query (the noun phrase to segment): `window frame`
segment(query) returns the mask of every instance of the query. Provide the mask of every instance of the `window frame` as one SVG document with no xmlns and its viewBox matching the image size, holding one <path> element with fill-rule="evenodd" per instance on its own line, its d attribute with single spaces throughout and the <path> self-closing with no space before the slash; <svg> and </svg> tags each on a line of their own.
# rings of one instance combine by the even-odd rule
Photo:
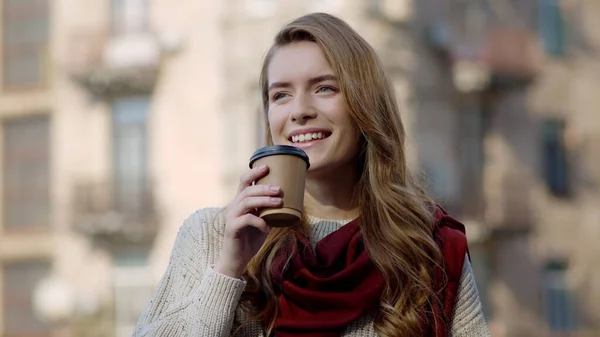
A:
<svg viewBox="0 0 600 337">
<path fill-rule="evenodd" d="M 570 173 L 569 152 L 566 142 L 566 138 L 567 123 L 564 119 L 558 118 L 547 118 L 542 120 L 540 128 L 541 174 L 543 181 L 547 188 L 549 194 L 558 198 L 567 198 L 571 196 L 572 190 Z"/>
<path fill-rule="evenodd" d="M 150 22 L 149 18 L 150 12 L 150 4 L 149 0 L 110 0 L 110 15 L 109 17 L 110 33 L 113 37 L 124 36 L 146 32 L 149 30 Z M 141 17 L 141 22 L 139 23 L 139 27 L 134 27 L 130 30 L 130 23 L 127 16 L 126 11 L 128 1 L 141 1 L 142 13 L 140 13 Z"/>
<path fill-rule="evenodd" d="M 7 321 L 10 321 L 10 312 L 6 309 L 11 307 L 14 311 L 14 305 L 7 305 L 10 298 L 15 296 L 15 292 L 7 288 L 7 270 L 12 266 L 22 264 L 34 264 L 43 265 L 42 269 L 45 269 L 39 276 L 32 287 L 32 288 L 24 292 L 20 295 L 29 298 L 30 305 L 28 311 L 32 318 L 36 316 L 35 309 L 33 305 L 33 296 L 36 285 L 51 273 L 54 265 L 50 259 L 42 258 L 37 259 L 18 260 L 15 261 L 5 262 L 1 265 L 2 270 L 0 274 L 2 277 L 2 287 L 0 290 L 2 293 L 2 302 L 1 304 L 4 309 L 2 315 L 3 315 L 2 320 L 4 321 L 3 332 L 2 330 L 3 336 L 10 337 L 16 337 L 25 335 L 35 337 L 50 337 L 53 333 L 53 328 L 51 324 L 44 323 L 43 321 L 34 318 L 42 329 L 42 331 L 30 331 L 18 332 L 15 334 L 10 334 L 7 330 Z M 18 282 L 21 286 L 28 281 L 23 279 L 23 282 Z M 28 329 L 31 325 L 26 325 Z"/>
<path fill-rule="evenodd" d="M 39 72 L 35 81 L 25 83 L 13 82 L 8 81 L 7 75 L 9 66 L 9 57 L 7 57 L 9 48 L 14 48 L 9 46 L 7 33 L 9 20 L 5 19 L 10 15 L 7 3 L 11 0 L 3 0 L 0 2 L 1 10 L 1 25 L 0 29 L 1 33 L 0 52 L 0 90 L 9 93 L 16 91 L 45 89 L 49 86 L 51 78 L 51 52 L 52 20 L 52 1 L 48 0 L 37 0 L 44 1 L 45 13 L 38 16 L 31 12 L 28 17 L 34 17 L 31 21 L 37 24 L 43 22 L 47 25 L 41 30 L 45 33 L 42 38 L 42 42 L 32 47 L 33 43 L 29 43 L 19 42 L 14 44 L 21 46 L 25 45 L 34 49 L 33 53 L 38 53 L 37 57 L 39 64 Z M 21 57 L 15 57 L 18 61 Z M 19 21 L 19 25 L 24 24 Z"/>
<path fill-rule="evenodd" d="M 1 154 L 3 170 L 2 171 L 2 201 L 1 205 L 2 209 L 2 230 L 5 233 L 40 232 L 47 232 L 51 230 L 52 226 L 52 215 L 53 211 L 52 192 L 53 187 L 52 184 L 53 165 L 52 152 L 52 128 L 53 122 L 52 115 L 48 113 L 36 113 L 30 115 L 8 118 L 2 121 L 1 125 L 2 129 L 2 141 Z M 37 198 L 34 200 L 45 198 L 47 209 L 43 223 L 23 226 L 11 224 L 9 220 L 9 213 L 8 209 L 14 201 L 11 200 L 8 184 L 9 165 L 7 155 L 7 142 L 7 129 L 9 123 L 26 123 L 32 121 L 39 123 L 40 118 L 42 123 L 45 123 L 46 133 L 45 139 L 39 140 L 41 145 L 45 145 L 45 150 L 39 150 L 47 152 L 43 154 L 38 154 L 39 159 L 45 156 L 46 172 L 47 178 L 44 188 L 44 192 L 45 196 Z M 21 145 L 12 151 L 19 151 L 25 146 Z M 30 138 L 21 136 L 21 140 L 25 139 L 30 141 Z M 23 166 L 17 169 L 23 171 Z M 29 177 L 24 180 L 29 181 Z M 33 208 L 33 206 L 27 206 Z"/>
<path fill-rule="evenodd" d="M 149 192 L 150 176 L 149 168 L 150 160 L 150 115 L 152 103 L 152 96 L 149 94 L 140 94 L 115 97 L 110 103 L 111 125 L 110 141 L 111 143 L 110 151 L 111 155 L 112 196 L 111 194 L 112 205 L 117 211 L 121 211 L 133 216 L 143 216 L 144 212 L 148 211 L 146 201 Z M 121 194 L 119 186 L 123 183 L 127 184 L 127 175 L 122 170 L 127 168 L 120 162 L 121 154 L 119 146 L 124 145 L 118 141 L 123 140 L 125 135 L 129 131 L 141 131 L 142 142 L 142 152 L 140 155 L 140 173 L 134 177 L 140 180 L 138 188 L 142 191 L 136 196 L 139 209 L 135 210 L 127 208 L 127 205 L 131 203 L 126 196 Z M 135 116 L 128 111 L 126 105 L 134 106 L 142 105 L 144 111 L 134 111 L 140 116 Z M 144 119 L 140 121 L 129 121 L 132 129 L 128 130 L 127 122 L 120 124 L 118 119 L 125 119 L 129 117 L 134 119 L 138 117 Z M 130 211 L 140 211 L 140 213 L 129 214 Z M 120 108 L 118 104 L 122 104 Z M 123 109 L 119 111 L 116 109 Z"/>
<path fill-rule="evenodd" d="M 552 333 L 566 333 L 578 331 L 576 300 L 574 295 L 567 282 L 567 263 L 562 261 L 548 261 L 544 267 L 542 279 L 542 305 L 543 319 Z M 549 293 L 552 291 L 557 292 L 564 296 L 560 299 L 567 302 L 557 304 L 553 302 L 557 300 L 556 293 L 552 297 Z M 560 322 L 554 321 L 559 318 Z"/>
</svg>

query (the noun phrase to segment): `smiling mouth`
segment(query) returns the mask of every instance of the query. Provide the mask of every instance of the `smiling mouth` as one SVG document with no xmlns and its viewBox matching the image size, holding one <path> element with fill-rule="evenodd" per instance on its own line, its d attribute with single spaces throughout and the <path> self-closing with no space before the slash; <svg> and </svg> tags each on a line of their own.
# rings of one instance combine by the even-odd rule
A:
<svg viewBox="0 0 600 337">
<path fill-rule="evenodd" d="M 315 133 L 309 133 L 291 136 L 288 140 L 292 142 L 293 143 L 302 143 L 309 142 L 315 140 L 319 140 L 324 139 L 330 136 L 332 132 L 317 132 Z"/>
</svg>

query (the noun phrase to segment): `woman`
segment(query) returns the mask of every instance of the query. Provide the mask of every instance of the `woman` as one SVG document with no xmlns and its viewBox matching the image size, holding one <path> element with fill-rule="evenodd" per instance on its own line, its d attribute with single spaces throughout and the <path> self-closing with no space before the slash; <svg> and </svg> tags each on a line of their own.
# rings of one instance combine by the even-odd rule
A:
<svg viewBox="0 0 600 337">
<path fill-rule="evenodd" d="M 280 31 L 264 61 L 260 82 L 270 144 L 297 145 L 309 155 L 311 165 L 307 175 L 305 195 L 306 218 L 302 226 L 270 229 L 256 214 L 256 208 L 279 206 L 281 202 L 279 187 L 251 184 L 268 173 L 268 166 L 251 169 L 241 177 L 238 194 L 224 210 L 202 209 L 186 220 L 179 233 L 168 269 L 135 331 L 135 336 L 353 336 L 488 336 L 468 258 L 463 226 L 437 207 L 412 181 L 407 168 L 404 149 L 405 135 L 392 88 L 374 51 L 361 37 L 344 22 L 328 14 L 310 14 L 293 21 Z M 322 137 L 295 137 L 308 132 Z"/>
</svg>

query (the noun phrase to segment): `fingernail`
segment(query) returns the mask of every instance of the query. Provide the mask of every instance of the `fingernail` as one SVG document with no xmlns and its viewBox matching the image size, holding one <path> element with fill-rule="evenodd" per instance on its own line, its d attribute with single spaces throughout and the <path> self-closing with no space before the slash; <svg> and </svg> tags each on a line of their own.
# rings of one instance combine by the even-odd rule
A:
<svg viewBox="0 0 600 337">
<path fill-rule="evenodd" d="M 279 203 L 281 202 L 281 198 L 272 198 L 269 200 L 273 203 Z"/>
<path fill-rule="evenodd" d="M 267 168 L 267 165 L 260 165 L 258 168 L 258 170 L 263 170 Z"/>
<path fill-rule="evenodd" d="M 274 192 L 279 192 L 280 190 L 281 189 L 277 186 L 270 186 L 270 190 Z"/>
</svg>

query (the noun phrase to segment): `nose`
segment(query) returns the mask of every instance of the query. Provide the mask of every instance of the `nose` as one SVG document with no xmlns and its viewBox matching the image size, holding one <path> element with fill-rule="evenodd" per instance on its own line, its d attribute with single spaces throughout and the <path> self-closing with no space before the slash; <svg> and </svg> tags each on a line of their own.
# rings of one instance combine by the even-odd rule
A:
<svg viewBox="0 0 600 337">
<path fill-rule="evenodd" d="M 293 101 L 291 105 L 290 117 L 291 121 L 299 123 L 303 123 L 308 120 L 316 118 L 317 112 L 313 106 L 309 98 L 304 95 L 298 95 Z"/>
</svg>

